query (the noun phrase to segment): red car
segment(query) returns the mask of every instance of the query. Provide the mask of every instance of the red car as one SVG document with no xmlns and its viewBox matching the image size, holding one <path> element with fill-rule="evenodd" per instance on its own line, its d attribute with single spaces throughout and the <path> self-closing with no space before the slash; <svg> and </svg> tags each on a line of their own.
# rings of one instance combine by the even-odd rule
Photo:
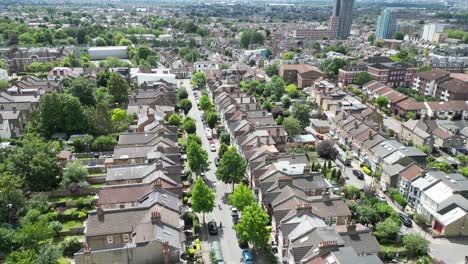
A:
<svg viewBox="0 0 468 264">
<path fill-rule="evenodd" d="M 323 135 L 322 135 L 318 133 L 316 134 L 316 138 L 317 138 L 321 140 L 325 139 L 324 138 Z"/>
</svg>

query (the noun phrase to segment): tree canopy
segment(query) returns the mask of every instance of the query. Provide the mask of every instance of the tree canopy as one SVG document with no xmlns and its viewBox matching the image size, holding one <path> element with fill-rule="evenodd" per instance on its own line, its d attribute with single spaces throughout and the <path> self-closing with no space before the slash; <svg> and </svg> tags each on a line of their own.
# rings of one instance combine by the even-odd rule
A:
<svg viewBox="0 0 468 264">
<path fill-rule="evenodd" d="M 222 156 L 218 167 L 216 173 L 217 178 L 222 181 L 226 183 L 232 183 L 233 185 L 240 182 L 245 176 L 245 171 L 247 163 L 243 157 L 236 151 L 235 147 L 231 146 Z"/>
<path fill-rule="evenodd" d="M 195 182 L 192 192 L 191 200 L 192 210 L 197 213 L 203 213 L 203 215 L 212 211 L 215 205 L 215 193 L 211 188 L 207 186 L 202 178 L 198 178 Z M 204 216 L 203 219 L 204 221 Z"/>
<path fill-rule="evenodd" d="M 237 225 L 234 226 L 234 229 L 239 236 L 239 240 L 243 242 L 251 242 L 254 248 L 265 248 L 268 244 L 268 240 L 270 236 L 271 231 L 268 225 L 269 223 L 269 215 L 256 203 L 245 207 L 242 213 L 242 217 Z"/>
<path fill-rule="evenodd" d="M 199 175 L 208 168 L 208 157 L 207 152 L 203 149 L 201 145 L 194 141 L 190 141 L 187 145 L 187 155 L 188 163 L 190 170 L 196 174 L 197 175 Z"/>
<path fill-rule="evenodd" d="M 287 136 L 293 137 L 300 134 L 302 131 L 303 130 L 299 121 L 299 120 L 293 117 L 286 117 L 288 118 L 284 118 L 282 122 L 283 127 L 287 133 L 289 135 Z"/>
<path fill-rule="evenodd" d="M 110 73 L 110 75 L 107 85 L 108 83 L 108 90 L 109 92 L 113 97 L 116 103 L 126 103 L 128 100 L 128 95 L 130 88 L 127 82 L 120 74 L 116 73 Z"/>
<path fill-rule="evenodd" d="M 243 211 L 245 207 L 246 207 L 255 203 L 255 198 L 253 193 L 251 189 L 247 186 L 242 183 L 236 187 L 231 195 L 229 195 L 229 202 L 232 206 L 236 207 L 239 211 Z"/>
</svg>

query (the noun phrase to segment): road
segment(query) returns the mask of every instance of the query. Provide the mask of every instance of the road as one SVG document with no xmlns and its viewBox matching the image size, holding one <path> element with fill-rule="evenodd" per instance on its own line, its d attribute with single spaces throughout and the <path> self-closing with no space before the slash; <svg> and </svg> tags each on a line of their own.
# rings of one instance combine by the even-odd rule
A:
<svg viewBox="0 0 468 264">
<path fill-rule="evenodd" d="M 230 210 L 227 200 L 227 196 L 232 192 L 232 186 L 217 181 L 215 174 L 216 168 L 214 160 L 217 156 L 217 152 L 210 152 L 210 143 L 206 137 L 205 130 L 201 117 L 201 111 L 198 109 L 189 80 L 183 80 L 183 85 L 187 90 L 189 97 L 188 97 L 193 106 L 188 115 L 196 121 L 197 130 L 196 134 L 201 138 L 203 148 L 207 151 L 210 164 L 209 169 L 206 173 L 206 182 L 216 193 L 216 203 L 217 205 L 211 213 L 206 214 L 206 222 L 214 220 L 219 224 L 221 222 L 223 227 L 221 232 L 219 232 L 217 236 L 208 235 L 206 229 L 201 236 L 202 243 L 201 243 L 204 259 L 209 263 L 210 242 L 220 239 L 222 252 L 224 257 L 225 263 L 241 263 L 241 253 L 233 226 Z M 216 142 L 217 150 L 219 147 L 219 142 Z M 200 213 L 200 219 L 203 217 Z"/>
</svg>

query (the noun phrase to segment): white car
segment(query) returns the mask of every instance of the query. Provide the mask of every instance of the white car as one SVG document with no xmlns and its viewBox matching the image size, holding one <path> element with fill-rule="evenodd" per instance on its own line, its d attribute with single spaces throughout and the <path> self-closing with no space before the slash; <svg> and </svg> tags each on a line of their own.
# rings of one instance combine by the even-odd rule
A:
<svg viewBox="0 0 468 264">
<path fill-rule="evenodd" d="M 216 147 L 214 143 L 212 143 L 211 142 L 210 147 L 211 152 L 216 152 Z"/>
<path fill-rule="evenodd" d="M 376 193 L 376 198 L 381 202 L 387 202 L 387 198 L 386 197 L 383 193 L 379 192 Z"/>
</svg>

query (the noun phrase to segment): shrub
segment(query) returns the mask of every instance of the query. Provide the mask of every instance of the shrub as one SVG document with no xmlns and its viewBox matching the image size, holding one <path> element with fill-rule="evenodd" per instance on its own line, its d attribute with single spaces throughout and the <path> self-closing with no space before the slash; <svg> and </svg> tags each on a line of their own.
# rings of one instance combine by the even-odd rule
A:
<svg viewBox="0 0 468 264">
<path fill-rule="evenodd" d="M 402 207 L 405 207 L 407 205 L 407 201 L 406 200 L 401 194 L 398 194 L 394 196 L 394 201 Z"/>
<path fill-rule="evenodd" d="M 63 255 L 69 257 L 73 256 L 74 254 L 75 253 L 81 249 L 82 245 L 77 238 L 73 237 L 62 242 L 61 245 L 60 245 L 63 251 Z"/>
<path fill-rule="evenodd" d="M 415 223 L 423 228 L 426 228 L 427 226 L 427 219 L 424 215 L 416 213 L 417 214 L 414 214 L 413 218 Z"/>
<path fill-rule="evenodd" d="M 58 234 L 63 228 L 63 225 L 59 222 L 57 221 L 53 221 L 49 223 L 49 228 L 53 230 L 54 231 L 57 236 Z"/>
<path fill-rule="evenodd" d="M 201 228 L 198 217 L 195 215 L 193 215 L 193 233 L 194 235 L 199 234 Z"/>
<path fill-rule="evenodd" d="M 365 166 L 363 168 L 362 166 L 362 171 L 368 175 L 371 175 L 372 173 L 372 171 L 368 168 Z"/>
<path fill-rule="evenodd" d="M 114 146 L 117 145 L 117 141 L 114 137 L 110 136 L 100 136 L 96 138 L 92 144 L 92 146 L 93 150 L 98 151 L 109 151 L 113 150 Z"/>
</svg>

